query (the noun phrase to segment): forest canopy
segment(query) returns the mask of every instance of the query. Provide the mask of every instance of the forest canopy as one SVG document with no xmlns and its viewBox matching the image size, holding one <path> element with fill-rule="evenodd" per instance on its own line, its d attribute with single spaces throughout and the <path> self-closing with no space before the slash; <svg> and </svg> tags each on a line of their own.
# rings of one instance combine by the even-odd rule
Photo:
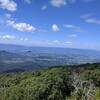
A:
<svg viewBox="0 0 100 100">
<path fill-rule="evenodd" d="M 89 100 L 89 98 L 93 98 L 90 100 L 100 100 L 100 64 L 83 64 L 85 65 L 67 66 L 55 66 L 50 68 L 34 71 L 28 72 L 10 73 L 4 73 L 0 75 L 0 100 Z"/>
</svg>

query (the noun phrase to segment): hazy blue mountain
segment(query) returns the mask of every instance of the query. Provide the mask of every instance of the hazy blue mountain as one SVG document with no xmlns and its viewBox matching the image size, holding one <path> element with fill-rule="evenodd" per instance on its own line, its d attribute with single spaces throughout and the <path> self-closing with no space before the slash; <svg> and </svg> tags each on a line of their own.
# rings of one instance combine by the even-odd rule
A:
<svg viewBox="0 0 100 100">
<path fill-rule="evenodd" d="M 47 67 L 57 65 L 68 65 L 77 64 L 92 63 L 96 63 L 100 62 L 100 53 L 99 51 L 91 50 L 72 49 L 70 48 L 61 48 L 45 47 L 30 47 L 17 45 L 5 44 L 0 44 L 0 72 L 7 71 L 15 71 L 13 70 L 19 71 L 17 70 L 22 71 L 27 70 L 38 69 Z"/>
<path fill-rule="evenodd" d="M 17 53 L 23 52 L 23 53 L 27 52 L 31 53 L 29 52 L 36 53 L 48 53 L 63 54 L 68 54 L 66 55 L 71 54 L 82 54 L 80 53 L 90 55 L 88 54 L 92 55 L 90 54 L 94 55 L 92 54 L 96 55 L 94 54 L 98 55 L 99 54 L 100 56 L 100 51 L 92 50 L 79 49 L 65 48 L 51 47 L 37 47 L 33 46 L 35 47 L 27 46 L 18 45 L 8 44 L 0 44 L 0 50 L 4 50 Z"/>
</svg>

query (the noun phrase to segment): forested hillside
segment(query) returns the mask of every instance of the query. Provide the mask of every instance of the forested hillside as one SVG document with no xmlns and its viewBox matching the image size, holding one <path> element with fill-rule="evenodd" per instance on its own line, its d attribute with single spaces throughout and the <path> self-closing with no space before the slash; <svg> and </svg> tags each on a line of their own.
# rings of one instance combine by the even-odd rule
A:
<svg viewBox="0 0 100 100">
<path fill-rule="evenodd" d="M 100 100 L 100 64 L 85 64 L 85 65 L 67 66 L 57 66 L 46 69 L 35 71 L 30 72 L 14 73 L 5 73 L 0 75 L 0 100 Z"/>
</svg>

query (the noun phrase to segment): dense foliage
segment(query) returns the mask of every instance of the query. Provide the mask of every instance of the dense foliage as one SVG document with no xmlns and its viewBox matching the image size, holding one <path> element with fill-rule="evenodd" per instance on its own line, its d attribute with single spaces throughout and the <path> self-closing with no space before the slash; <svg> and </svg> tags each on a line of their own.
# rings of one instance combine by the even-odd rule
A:
<svg viewBox="0 0 100 100">
<path fill-rule="evenodd" d="M 86 65 L 68 66 L 62 66 L 58 67 L 58 66 L 42 70 L 30 72 L 26 72 L 18 73 L 14 74 L 14 73 L 5 74 L 1 74 L 0 77 L 0 100 L 96 100 L 100 100 L 100 93 L 98 92 L 100 88 L 100 64 L 84 64 Z"/>
</svg>

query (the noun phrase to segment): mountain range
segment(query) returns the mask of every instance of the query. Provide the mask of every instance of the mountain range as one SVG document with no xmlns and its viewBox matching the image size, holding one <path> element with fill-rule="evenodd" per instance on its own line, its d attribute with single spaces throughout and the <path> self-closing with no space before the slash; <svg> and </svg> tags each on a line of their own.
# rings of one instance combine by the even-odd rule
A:
<svg viewBox="0 0 100 100">
<path fill-rule="evenodd" d="M 0 72 L 21 71 L 26 71 L 38 69 L 46 68 L 50 66 L 65 65 L 74 65 L 78 64 L 93 63 L 99 63 L 100 61 L 100 51 L 92 50 L 73 49 L 71 48 L 62 48 L 46 47 L 33 47 L 17 45 L 7 44 L 0 44 Z"/>
</svg>

